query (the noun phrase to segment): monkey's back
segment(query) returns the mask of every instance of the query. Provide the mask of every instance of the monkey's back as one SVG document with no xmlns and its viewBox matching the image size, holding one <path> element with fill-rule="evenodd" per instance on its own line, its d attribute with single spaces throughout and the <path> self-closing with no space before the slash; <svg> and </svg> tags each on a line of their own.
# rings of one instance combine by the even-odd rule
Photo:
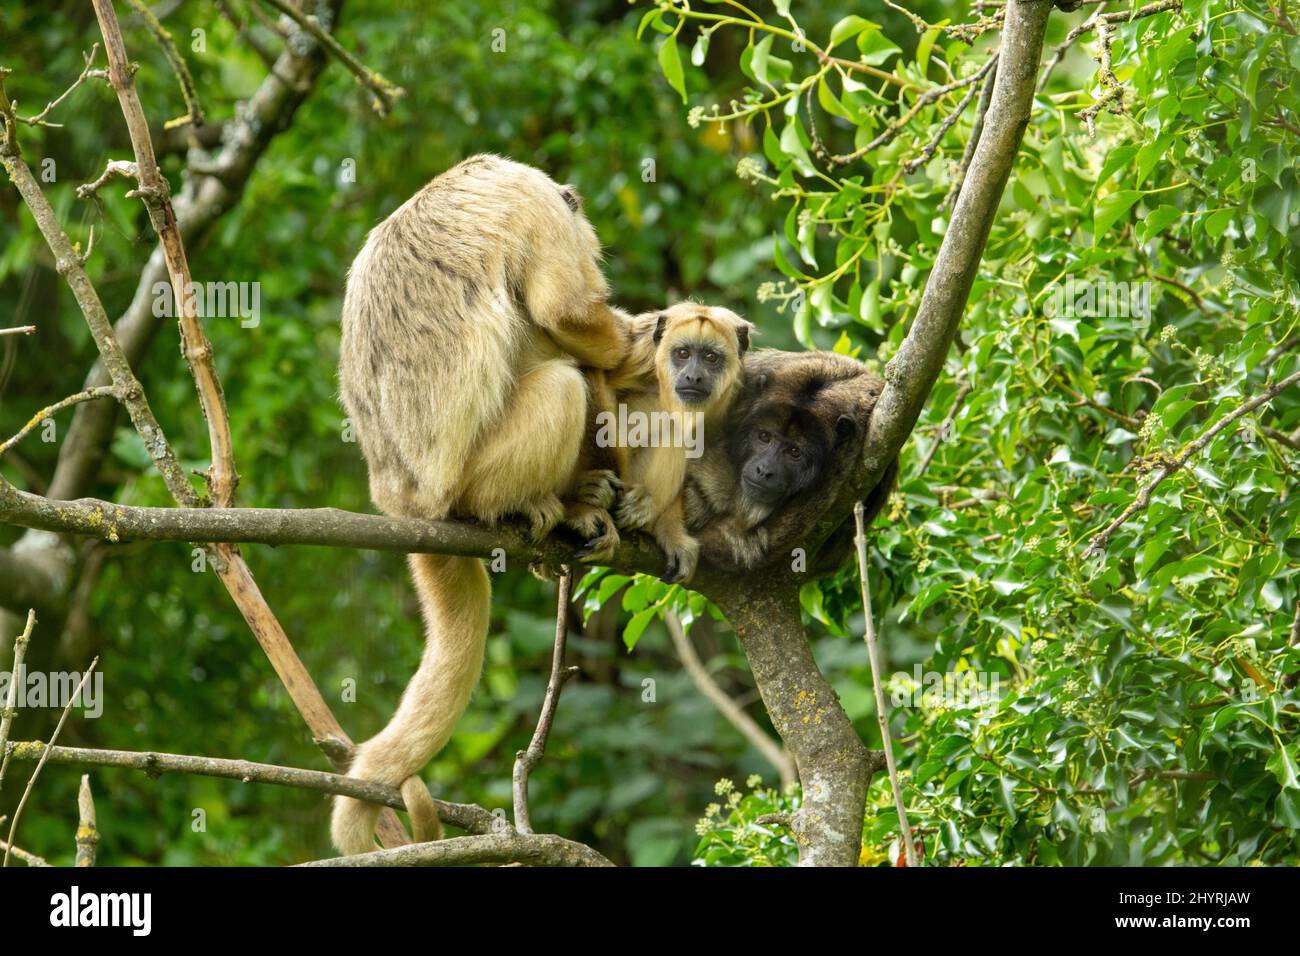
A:
<svg viewBox="0 0 1300 956">
<path fill-rule="evenodd" d="M 342 313 L 340 392 L 370 469 L 372 497 L 385 512 L 439 517 L 451 507 L 456 481 L 472 448 L 502 415 L 522 368 L 555 345 L 530 321 L 523 296 L 540 249 L 565 252 L 577 260 L 595 260 L 600 248 L 590 224 L 567 200 L 562 187 L 539 170 L 495 156 L 474 156 L 435 178 L 372 230 L 349 272 Z"/>
</svg>

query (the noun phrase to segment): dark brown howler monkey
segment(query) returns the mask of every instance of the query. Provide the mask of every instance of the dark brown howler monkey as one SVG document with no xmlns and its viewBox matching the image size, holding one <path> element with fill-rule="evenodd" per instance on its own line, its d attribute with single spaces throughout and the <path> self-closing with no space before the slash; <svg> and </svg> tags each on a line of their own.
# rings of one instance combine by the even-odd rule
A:
<svg viewBox="0 0 1300 956">
<path fill-rule="evenodd" d="M 725 570 L 755 569 L 767 563 L 773 546 L 807 528 L 818 510 L 838 455 L 849 441 L 864 432 L 884 382 L 855 359 L 832 352 L 793 353 L 760 349 L 745 360 L 746 383 L 728 418 L 725 443 L 712 443 L 688 471 L 684 499 L 688 528 L 699 538 L 704 555 Z M 880 513 L 898 473 L 896 459 L 864 500 L 867 523 Z M 839 549 L 845 528 L 839 529 L 829 551 Z"/>
</svg>

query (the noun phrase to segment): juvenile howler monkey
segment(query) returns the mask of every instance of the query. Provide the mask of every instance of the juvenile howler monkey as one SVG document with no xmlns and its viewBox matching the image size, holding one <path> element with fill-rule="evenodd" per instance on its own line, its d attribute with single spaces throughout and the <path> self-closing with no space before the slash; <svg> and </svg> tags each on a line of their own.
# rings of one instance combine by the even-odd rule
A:
<svg viewBox="0 0 1300 956">
<path fill-rule="evenodd" d="M 607 369 L 620 365 L 627 350 L 625 325 L 608 304 L 598 240 L 572 187 L 559 185 L 539 170 L 494 156 L 480 154 L 436 177 L 372 231 L 349 271 L 343 309 L 340 372 L 341 395 L 368 464 L 371 497 L 389 515 L 425 518 L 468 517 L 490 522 L 509 514 L 523 515 L 538 539 L 570 515 L 596 554 L 608 549 L 614 525 L 605 511 L 614 499 L 613 483 L 576 472 L 587 419 L 587 383 L 579 366 Z M 409 559 L 427 630 L 423 658 L 388 726 L 358 747 L 349 775 L 401 787 L 419 839 L 439 829 L 432 801 L 416 774 L 447 741 L 479 677 L 490 609 L 489 577 L 479 559 L 418 553 Z M 331 825 L 333 841 L 346 855 L 371 850 L 379 806 L 339 796 Z"/>
<path fill-rule="evenodd" d="M 765 349 L 751 354 L 745 361 L 746 382 L 726 424 L 727 440 L 707 447 L 701 460 L 690 469 L 683 499 L 688 527 L 701 540 L 711 559 L 729 569 L 752 569 L 765 563 L 769 553 L 769 519 L 789 501 L 818 494 L 836 449 L 866 424 L 884 383 L 855 359 L 832 352 L 791 353 Z M 878 514 L 892 488 L 898 466 L 895 461 L 865 501 L 867 522 Z"/>
<path fill-rule="evenodd" d="M 699 544 L 687 533 L 681 493 L 688 469 L 688 451 L 704 449 L 722 436 L 722 426 L 743 382 L 741 361 L 749 346 L 752 325 L 727 309 L 688 302 L 629 319 L 630 346 L 624 363 L 605 374 L 606 397 L 602 401 L 624 405 L 628 420 L 666 424 L 676 430 L 672 441 L 614 448 L 625 490 L 615 516 L 620 528 L 649 530 L 666 554 L 665 581 L 689 581 L 698 562 Z"/>
</svg>

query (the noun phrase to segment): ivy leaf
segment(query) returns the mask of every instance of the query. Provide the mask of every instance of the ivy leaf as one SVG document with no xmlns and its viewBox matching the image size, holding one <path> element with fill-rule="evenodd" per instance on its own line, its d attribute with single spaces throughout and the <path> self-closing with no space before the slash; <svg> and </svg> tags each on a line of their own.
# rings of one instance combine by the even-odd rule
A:
<svg viewBox="0 0 1300 956">
<path fill-rule="evenodd" d="M 1094 211 L 1093 243 L 1095 247 L 1099 240 L 1117 220 L 1124 216 L 1141 197 L 1141 192 L 1134 190 L 1121 190 L 1107 196 L 1098 202 Z"/>
</svg>

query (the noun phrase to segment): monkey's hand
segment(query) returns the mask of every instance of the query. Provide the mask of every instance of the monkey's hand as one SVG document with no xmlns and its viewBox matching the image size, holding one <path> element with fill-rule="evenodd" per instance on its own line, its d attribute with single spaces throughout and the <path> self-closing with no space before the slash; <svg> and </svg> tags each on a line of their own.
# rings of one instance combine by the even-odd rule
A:
<svg viewBox="0 0 1300 956">
<path fill-rule="evenodd" d="M 619 528 L 626 530 L 641 530 L 651 527 L 658 516 L 653 498 L 644 485 L 634 485 L 625 488 L 615 513 L 616 522 Z"/>
<path fill-rule="evenodd" d="M 588 505 L 606 512 L 613 507 L 618 493 L 622 489 L 623 485 L 616 472 L 610 469 L 594 469 L 582 473 L 578 478 L 577 486 L 573 496 L 576 502 Z"/>
<path fill-rule="evenodd" d="M 536 544 L 542 540 L 565 518 L 566 510 L 564 504 L 556 494 L 540 496 L 527 508 L 521 511 L 529 523 L 531 541 Z"/>
<path fill-rule="evenodd" d="M 694 574 L 698 565 L 700 547 L 697 539 L 685 537 L 673 543 L 660 542 L 666 553 L 666 564 L 662 580 L 668 583 L 688 583 Z"/>
<path fill-rule="evenodd" d="M 699 535 L 703 553 L 710 562 L 728 570 L 748 570 L 761 566 L 767 559 L 770 539 L 768 530 L 764 527 L 745 528 L 739 522 L 729 519 L 723 519 L 710 526 Z"/>
<path fill-rule="evenodd" d="M 575 558 L 597 564 L 603 564 L 609 561 L 618 547 L 620 539 L 614 520 L 606 509 L 583 502 L 570 505 L 563 524 L 579 533 L 585 542 L 575 553 Z"/>
</svg>

